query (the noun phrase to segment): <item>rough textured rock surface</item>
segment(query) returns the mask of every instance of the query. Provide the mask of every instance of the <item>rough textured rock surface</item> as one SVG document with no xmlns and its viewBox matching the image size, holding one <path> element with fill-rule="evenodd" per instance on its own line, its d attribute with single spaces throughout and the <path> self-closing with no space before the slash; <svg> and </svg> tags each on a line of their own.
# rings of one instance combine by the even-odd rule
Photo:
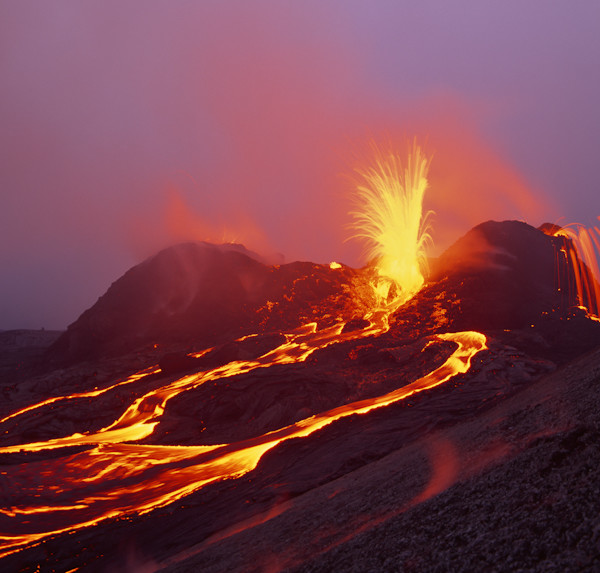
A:
<svg viewBox="0 0 600 573">
<path fill-rule="evenodd" d="M 487 334 L 487 349 L 476 354 L 470 370 L 445 384 L 383 408 L 339 420 L 304 438 L 292 438 L 267 452 L 254 470 L 238 478 L 214 483 L 149 514 L 115 517 L 74 533 L 58 535 L 0 560 L 4 571 L 228 571 L 565 571 L 600 570 L 598 471 L 600 464 L 600 324 L 575 307 L 572 293 L 557 290 L 562 277 L 552 261 L 558 242 L 521 222 L 487 223 L 475 228 L 439 259 L 427 286 L 392 317 L 387 333 L 335 344 L 314 352 L 303 364 L 280 364 L 209 382 L 170 399 L 154 433 L 141 444 L 188 445 L 231 443 L 247 440 L 334 407 L 380 395 L 407 384 L 442 364 L 454 349 L 456 343 L 438 340 L 434 334 L 474 328 Z M 161 363 L 154 373 L 94 398 L 58 401 L 1 423 L 0 447 L 95 431 L 112 423 L 132 401 L 185 375 L 260 357 L 283 343 L 286 330 L 312 319 L 326 327 L 339 315 L 350 320 L 344 332 L 359 332 L 368 325 L 360 313 L 368 289 L 363 285 L 369 270 L 336 269 L 302 262 L 272 268 L 241 251 L 194 244 L 169 249 L 128 272 L 60 338 L 52 353 L 72 362 L 3 387 L 2 416 L 41 400 L 109 386 L 136 371 Z M 16 484 L 41 483 L 83 451 L 80 447 L 4 454 L 0 458 L 0 491 L 5 509 L 19 503 L 20 489 L 9 489 L 8 474 L 17 476 Z M 15 527 L 7 511 L 0 516 L 2 527 Z M 25 529 L 29 518 L 16 516 Z M 254 329 L 260 335 L 240 338 Z"/>
<path fill-rule="evenodd" d="M 351 315 L 356 304 L 351 295 L 350 285 L 357 272 L 347 267 L 331 270 L 329 266 L 303 262 L 269 266 L 257 260 L 241 246 L 187 243 L 166 249 L 131 269 L 115 282 L 97 302 L 74 322 L 52 348 L 51 355 L 53 359 L 67 363 L 125 353 L 145 345 L 194 344 L 200 347 L 224 342 L 249 333 L 296 327 L 311 320 L 330 322 L 340 315 Z"/>
<path fill-rule="evenodd" d="M 455 321 L 468 323 L 472 329 L 518 328 L 536 321 L 545 313 L 560 304 L 562 295 L 557 289 L 559 278 L 556 260 L 564 239 L 549 236 L 525 223 L 517 221 L 494 222 L 490 220 L 475 227 L 448 249 L 438 260 L 432 271 L 432 282 L 451 281 L 452 291 L 459 301 L 462 320 L 455 316 Z M 571 293 L 571 297 L 567 304 L 575 304 L 575 293 Z"/>
<path fill-rule="evenodd" d="M 212 245 L 205 243 L 187 243 L 166 249 L 131 269 L 111 285 L 107 292 L 72 324 L 51 349 L 50 358 L 63 364 L 121 354 L 147 346 L 191 345 L 198 348 L 223 343 L 246 334 L 290 329 L 313 320 L 324 326 L 341 317 L 358 326 L 368 303 L 369 290 L 365 288 L 370 269 L 357 271 L 344 266 L 337 269 L 305 262 L 269 266 L 239 245 Z M 489 221 L 474 228 L 451 247 L 433 264 L 429 285 L 403 311 L 416 305 L 427 328 L 442 329 L 451 323 L 455 329 L 489 330 L 522 328 L 578 303 L 566 269 L 557 267 L 557 255 L 565 239 L 550 236 L 524 223 L 516 221 Z"/>
</svg>

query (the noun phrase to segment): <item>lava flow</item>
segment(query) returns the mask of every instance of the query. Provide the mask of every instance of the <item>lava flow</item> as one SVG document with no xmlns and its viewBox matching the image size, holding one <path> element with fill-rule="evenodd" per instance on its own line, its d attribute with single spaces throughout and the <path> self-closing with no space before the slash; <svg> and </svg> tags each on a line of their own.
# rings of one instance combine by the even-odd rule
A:
<svg viewBox="0 0 600 573">
<path fill-rule="evenodd" d="M 62 456 L 3 467 L 1 476 L 4 492 L 9 494 L 0 513 L 0 557 L 36 544 L 49 537 L 91 526 L 107 519 L 146 513 L 174 502 L 211 483 L 226 479 L 235 479 L 253 470 L 266 452 L 287 440 L 306 437 L 344 417 L 365 414 L 444 383 L 457 374 L 467 372 L 474 355 L 486 348 L 486 336 L 476 332 L 436 334 L 436 340 L 452 342 L 457 346 L 443 364 L 408 384 L 378 396 L 341 405 L 255 437 L 231 443 L 215 445 L 171 446 L 134 443 L 150 438 L 161 421 L 170 399 L 209 382 L 222 384 L 231 377 L 274 366 L 303 362 L 317 350 L 337 343 L 380 335 L 389 329 L 389 315 L 419 290 L 424 280 L 421 271 L 426 230 L 422 215 L 422 200 L 427 184 L 428 161 L 415 145 L 405 170 L 395 155 L 377 160 L 376 167 L 362 172 L 366 182 L 358 191 L 365 211 L 357 217 L 361 235 L 370 239 L 371 256 L 376 257 L 378 278 L 373 285 L 378 303 L 364 315 L 362 329 L 345 329 L 347 322 L 340 317 L 334 325 L 320 329 L 315 321 L 285 334 L 285 342 L 255 359 L 231 361 L 223 365 L 179 377 L 134 399 L 118 419 L 100 430 L 41 441 L 0 447 L 0 454 L 30 453 L 69 447 L 79 447 L 78 453 L 67 452 Z M 91 399 L 157 375 L 158 368 L 152 367 L 104 389 L 53 398 L 21 409 L 0 420 L 4 424 L 34 410 L 51 407 L 58 402 L 74 403 L 81 398 Z"/>
<path fill-rule="evenodd" d="M 18 492 L 18 502 L 2 511 L 2 555 L 52 535 L 92 525 L 106 519 L 132 513 L 142 514 L 175 501 L 214 481 L 239 477 L 255 468 L 263 454 L 285 440 L 298 437 L 306 437 L 338 419 L 356 414 L 364 414 L 445 382 L 455 375 L 468 371 L 473 355 L 486 348 L 484 335 L 474 332 L 441 334 L 438 339 L 453 341 L 458 347 L 443 365 L 408 385 L 378 397 L 341 406 L 264 435 L 234 444 L 178 447 L 126 444 L 122 442 L 148 435 L 159 421 L 159 414 L 169 397 L 210 380 L 219 379 L 266 365 L 264 361 L 234 363 L 227 365 L 225 375 L 222 368 L 183 378 L 160 390 L 163 402 L 150 412 L 139 407 L 152 393 L 135 402 L 113 426 L 88 435 L 75 435 L 59 440 L 1 448 L 0 453 L 19 451 L 36 451 L 68 445 L 96 445 L 92 449 L 57 460 L 47 460 L 14 467 L 3 473 L 4 481 Z M 313 350 L 301 348 L 304 342 L 287 342 L 270 355 L 285 364 L 299 350 L 302 357 Z M 15 522 L 16 517 L 26 517 L 23 521 Z M 328 333 L 336 338 L 340 334 Z"/>
<path fill-rule="evenodd" d="M 576 294 L 580 306 L 585 308 L 591 317 L 596 319 L 600 318 L 600 263 L 600 228 L 596 226 L 592 228 L 587 228 L 579 224 L 572 224 L 555 230 L 553 235 L 565 238 L 564 243 L 560 251 L 562 258 L 558 263 L 557 268 L 561 265 L 569 267 L 572 271 L 569 276 L 573 277 L 575 283 L 571 288 L 571 285 L 564 285 L 567 290 L 573 290 Z"/>
</svg>

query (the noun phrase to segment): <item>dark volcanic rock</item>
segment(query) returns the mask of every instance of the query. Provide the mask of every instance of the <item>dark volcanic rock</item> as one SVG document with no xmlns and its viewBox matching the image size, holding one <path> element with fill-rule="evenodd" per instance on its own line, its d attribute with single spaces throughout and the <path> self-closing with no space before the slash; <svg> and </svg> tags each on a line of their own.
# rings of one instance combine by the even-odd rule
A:
<svg viewBox="0 0 600 573">
<path fill-rule="evenodd" d="M 13 330 L 0 332 L 0 386 L 11 385 L 18 381 L 34 375 L 44 370 L 44 352 L 61 336 L 61 331 L 43 330 Z"/>
<path fill-rule="evenodd" d="M 163 355 L 159 361 L 159 366 L 163 374 L 170 374 L 182 372 L 198 368 L 198 359 L 195 358 L 183 352 L 173 352 Z"/>
<path fill-rule="evenodd" d="M 409 334 L 467 330 L 475 330 L 493 335 L 508 344 L 515 345 L 536 356 L 558 363 L 563 363 L 600 345 L 600 322 L 591 320 L 579 305 L 572 268 L 564 264 L 563 250 L 568 239 L 551 236 L 522 222 L 514 221 L 497 222 L 489 221 L 474 228 L 452 246 L 433 264 L 429 281 L 417 295 L 398 310 L 391 320 L 391 334 L 400 339 L 405 339 Z"/>
<path fill-rule="evenodd" d="M 70 362 L 127 352 L 145 345 L 177 343 L 197 347 L 211 346 L 253 332 L 296 327 L 311 320 L 330 321 L 354 305 L 348 286 L 357 272 L 347 267 L 333 270 L 326 266 L 300 262 L 277 266 L 268 266 L 252 257 L 250 252 L 239 246 L 218 246 L 205 243 L 187 243 L 166 249 L 131 269 L 111 285 L 107 292 L 73 324 L 51 349 L 53 359 Z"/>
<path fill-rule="evenodd" d="M 440 257 L 429 284 L 391 318 L 391 330 L 322 347 L 301 363 L 276 364 L 247 371 L 226 368 L 237 361 L 256 360 L 285 341 L 289 329 L 312 320 L 326 326 L 341 316 L 356 335 L 368 324 L 359 311 L 366 278 L 373 270 L 336 269 L 304 262 L 270 267 L 240 249 L 192 243 L 166 250 L 129 271 L 69 329 L 54 348 L 55 355 L 71 360 L 97 356 L 96 362 L 75 365 L 6 389 L 12 412 L 46 397 L 108 387 L 100 396 L 80 396 L 49 403 L 4 421 L 4 446 L 98 431 L 120 417 L 133 402 L 141 413 L 164 400 L 159 424 L 150 436 L 117 450 L 102 483 L 88 485 L 113 445 L 96 446 L 92 466 L 86 466 L 84 450 L 4 452 L 2 473 L 6 507 L 29 507 L 28 494 L 67 506 L 90 492 L 92 501 L 110 501 L 115 479 L 134 496 L 182 477 L 202 478 L 200 466 L 239 451 L 250 457 L 249 473 L 204 485 L 179 500 L 170 490 L 169 504 L 148 514 L 130 512 L 75 531 L 47 538 L 3 559 L 3 570 L 175 571 L 303 571 L 598 570 L 598 489 L 600 386 L 600 355 L 598 350 L 548 376 L 557 366 L 600 343 L 600 325 L 574 304 L 565 270 L 554 263 L 564 242 L 519 222 L 487 223 L 476 227 Z M 474 355 L 470 369 L 440 385 L 364 413 L 344 409 L 406 386 L 442 365 L 457 345 L 431 334 L 474 328 L 487 333 L 487 348 Z M 285 427 L 329 410 L 330 422 L 308 436 L 287 433 Z M 160 466 L 168 450 L 157 446 L 225 444 Z M 11 534 L 41 518 L 27 511 L 0 516 Z M 160 359 L 161 371 L 122 385 L 112 383 Z M 168 393 L 182 380 L 181 373 L 194 369 L 194 386 L 178 395 Z M 111 368 L 104 356 L 140 347 L 145 350 L 114 358 Z M 75 489 L 62 492 L 55 483 L 64 474 Z M 249 450 L 269 444 L 261 460 L 253 460 Z M 229 377 L 205 371 L 223 366 Z M 355 412 L 334 422 L 333 413 Z M 131 459 L 133 473 L 120 473 Z M 193 355 L 194 346 L 212 347 Z"/>
<path fill-rule="evenodd" d="M 520 221 L 487 222 L 474 228 L 447 250 L 435 263 L 428 286 L 415 297 L 415 304 L 421 304 L 423 298 L 436 302 L 428 305 L 429 314 L 454 328 L 490 331 L 499 329 L 528 328 L 550 318 L 565 320 L 571 315 L 580 313 L 573 268 L 564 264 L 563 250 L 569 241 L 563 237 L 553 237 Z"/>
<path fill-rule="evenodd" d="M 494 222 L 489 221 L 475 227 L 448 249 L 439 259 L 431 277 L 434 282 L 446 278 L 450 280 L 449 286 L 460 301 L 461 314 L 466 317 L 474 329 L 514 328 L 533 323 L 544 312 L 550 311 L 561 303 L 560 294 L 557 289 L 556 253 L 562 245 L 563 239 L 549 236 L 525 223 L 517 221 Z M 575 298 L 570 303 L 575 304 Z"/>
<path fill-rule="evenodd" d="M 333 270 L 327 266 L 304 262 L 269 267 L 241 246 L 187 243 L 164 250 L 130 270 L 113 284 L 94 306 L 84 312 L 51 349 L 52 359 L 65 363 L 119 354 L 158 344 L 164 353 L 185 351 L 223 344 L 250 333 L 285 332 L 307 322 L 316 321 L 321 327 L 341 318 L 348 320 L 344 331 L 362 329 L 368 324 L 363 317 L 370 269 L 354 270 L 346 266 Z M 573 356 L 581 350 L 579 338 L 595 341 L 599 325 L 588 325 L 575 331 L 575 345 L 557 335 L 578 303 L 572 270 L 558 262 L 567 238 L 551 236 L 520 221 L 487 222 L 474 228 L 447 250 L 435 263 L 427 286 L 399 310 L 393 322 L 393 329 L 399 337 L 417 337 L 442 330 L 477 330 L 485 332 L 528 328 L 544 319 L 546 332 L 562 346 L 575 346 Z M 591 337 L 576 334 L 592 329 Z"/>
</svg>

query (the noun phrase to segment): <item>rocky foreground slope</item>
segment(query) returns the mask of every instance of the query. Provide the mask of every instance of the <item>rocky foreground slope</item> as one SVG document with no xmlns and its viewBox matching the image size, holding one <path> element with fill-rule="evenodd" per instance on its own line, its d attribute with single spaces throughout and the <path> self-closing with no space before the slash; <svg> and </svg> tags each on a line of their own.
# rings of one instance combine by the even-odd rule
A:
<svg viewBox="0 0 600 573">
<path fill-rule="evenodd" d="M 191 548 L 162 561 L 149 562 L 142 552 L 136 554 L 140 564 L 145 563 L 152 570 L 175 572 L 194 571 L 288 571 L 308 573 L 332 571 L 408 571 L 412 572 L 481 571 L 600 571 L 600 405 L 600 350 L 596 350 L 534 383 L 479 415 L 466 415 L 467 419 L 440 430 L 429 432 L 383 457 L 288 501 L 284 501 L 239 527 L 220 533 Z"/>
</svg>

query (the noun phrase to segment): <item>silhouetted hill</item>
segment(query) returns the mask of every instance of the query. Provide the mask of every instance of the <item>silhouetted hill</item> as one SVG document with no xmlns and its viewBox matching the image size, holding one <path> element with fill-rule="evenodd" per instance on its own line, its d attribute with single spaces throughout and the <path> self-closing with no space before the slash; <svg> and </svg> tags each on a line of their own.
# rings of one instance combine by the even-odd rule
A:
<svg viewBox="0 0 600 573">
<path fill-rule="evenodd" d="M 112 285 L 103 296 L 74 322 L 51 349 L 50 358 L 65 363 L 121 354 L 146 346 L 199 348 L 217 345 L 250 333 L 277 332 L 316 320 L 321 328 L 339 318 L 361 318 L 369 294 L 367 284 L 373 269 L 331 268 L 327 265 L 299 262 L 281 265 L 267 265 L 240 245 L 214 245 L 206 243 L 186 243 L 167 248 L 128 271 Z M 426 287 L 399 312 L 401 326 L 411 325 L 420 332 L 443 329 L 484 331 L 526 328 L 541 321 L 550 321 L 549 330 L 556 331 L 555 321 L 581 320 L 585 314 L 575 308 L 578 303 L 569 267 L 557 266 L 558 254 L 565 241 L 563 237 L 553 237 L 520 221 L 488 222 L 476 226 L 443 253 L 435 263 Z M 597 326 L 583 320 L 577 327 L 576 346 L 594 332 Z M 574 342 L 558 336 L 563 347 Z"/>
<path fill-rule="evenodd" d="M 250 333 L 296 327 L 309 321 L 330 322 L 340 315 L 350 318 L 355 302 L 349 286 L 357 272 L 347 267 L 332 270 L 329 266 L 303 262 L 269 266 L 257 260 L 254 255 L 240 246 L 187 243 L 167 248 L 128 271 L 112 285 L 103 296 L 77 319 L 51 349 L 52 358 L 68 362 L 124 353 L 145 345 L 192 345 L 197 347 L 210 346 Z"/>
</svg>

